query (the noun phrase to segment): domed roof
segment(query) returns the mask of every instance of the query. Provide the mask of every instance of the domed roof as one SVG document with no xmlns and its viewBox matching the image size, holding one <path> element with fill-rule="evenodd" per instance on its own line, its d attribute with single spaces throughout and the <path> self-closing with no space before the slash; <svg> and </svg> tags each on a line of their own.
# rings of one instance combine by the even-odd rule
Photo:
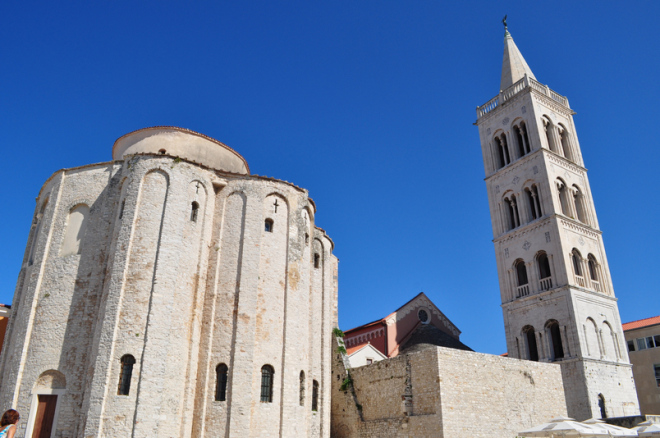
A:
<svg viewBox="0 0 660 438">
<path fill-rule="evenodd" d="M 249 174 L 249 168 L 245 159 L 233 149 L 218 141 L 199 133 L 182 128 L 165 126 L 140 129 L 127 134 L 116 140 L 113 147 L 113 160 L 121 160 L 127 155 L 145 153 L 161 154 L 180 157 L 215 169 L 238 174 Z"/>
</svg>

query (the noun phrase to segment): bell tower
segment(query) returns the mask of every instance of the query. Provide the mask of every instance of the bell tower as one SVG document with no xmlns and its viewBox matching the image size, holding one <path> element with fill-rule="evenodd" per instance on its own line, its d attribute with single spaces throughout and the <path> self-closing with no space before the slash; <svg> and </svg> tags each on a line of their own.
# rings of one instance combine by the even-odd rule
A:
<svg viewBox="0 0 660 438">
<path fill-rule="evenodd" d="M 513 40 L 505 25 L 504 51 L 500 93 L 477 109 L 477 120 L 483 156 L 497 263 L 508 354 L 512 358 L 559 363 L 561 367 L 569 416 L 579 419 L 627 416 L 640 414 L 637 397 L 602 238 L 587 176 L 568 99 L 537 80 Z"/>
</svg>

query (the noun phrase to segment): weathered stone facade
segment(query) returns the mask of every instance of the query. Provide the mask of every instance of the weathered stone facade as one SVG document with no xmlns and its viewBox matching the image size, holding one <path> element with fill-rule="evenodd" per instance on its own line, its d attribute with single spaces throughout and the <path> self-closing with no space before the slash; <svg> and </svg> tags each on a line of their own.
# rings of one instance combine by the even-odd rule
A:
<svg viewBox="0 0 660 438">
<path fill-rule="evenodd" d="M 113 162 L 57 171 L 44 185 L 38 197 L 34 221 L 13 301 L 14 314 L 0 361 L 0 404 L 17 408 L 24 416 L 18 438 L 33 430 L 39 394 L 58 395 L 54 421 L 55 437 L 131 437 L 290 436 L 329 437 L 331 337 L 337 316 L 337 259 L 332 255 L 333 241 L 314 223 L 315 206 L 305 190 L 284 181 L 250 175 L 244 158 L 220 143 L 196 133 L 176 128 L 151 128 L 120 138 L 113 149 Z M 124 356 L 135 358 L 128 395 L 118 395 Z M 272 402 L 260 402 L 263 365 L 273 367 Z M 222 363 L 228 368 L 225 400 L 216 400 L 216 367 Z M 318 410 L 312 411 L 313 387 L 318 384 Z"/>
<path fill-rule="evenodd" d="M 560 415 L 567 415 L 560 367 L 553 364 L 546 364 L 440 347 L 430 347 L 410 354 L 405 353 L 370 365 L 349 370 L 352 385 L 342 392 L 341 386 L 347 374 L 341 354 L 336 354 L 333 362 L 332 399 L 332 436 L 337 438 L 352 437 L 372 438 L 381 437 L 419 437 L 450 438 L 459 437 L 484 438 L 517 436 L 517 432 Z M 412 408 L 404 406 L 405 398 L 412 401 Z"/>
<path fill-rule="evenodd" d="M 501 92 L 477 110 L 477 124 L 481 141 L 497 261 L 509 357 L 561 363 L 569 416 L 579 420 L 639 414 L 636 393 L 601 233 L 573 120 L 573 112 L 567 99 L 536 80 L 510 35 L 506 32 Z"/>
</svg>

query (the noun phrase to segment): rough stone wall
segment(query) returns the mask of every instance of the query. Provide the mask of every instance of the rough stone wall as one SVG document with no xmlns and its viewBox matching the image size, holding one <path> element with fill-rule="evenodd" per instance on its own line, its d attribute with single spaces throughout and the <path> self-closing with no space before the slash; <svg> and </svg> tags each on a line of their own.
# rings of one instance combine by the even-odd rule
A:
<svg viewBox="0 0 660 438">
<path fill-rule="evenodd" d="M 349 370 L 354 386 L 355 401 L 350 390 L 343 393 L 338 390 L 343 369 L 342 359 L 335 356 L 333 374 L 333 390 L 340 393 L 333 400 L 333 437 L 456 437 L 460 436 L 481 437 L 513 437 L 520 431 L 559 415 L 567 415 L 560 368 L 556 365 L 532 362 L 438 347 L 410 354 L 405 354 L 370 365 Z M 413 405 L 411 416 L 404 416 L 402 398 L 408 380 L 411 384 Z M 357 405 L 361 406 L 362 418 Z"/>
<path fill-rule="evenodd" d="M 29 429 L 35 389 L 59 393 L 55 437 L 137 436 L 142 437 L 267 436 L 329 436 L 330 333 L 336 320 L 336 258 L 331 254 L 333 243 L 314 223 L 315 210 L 305 191 L 287 183 L 263 178 L 219 173 L 170 156 L 133 156 L 124 161 L 59 172 L 44 186 L 35 211 L 35 219 L 13 305 L 22 310 L 10 327 L 7 350 L 0 359 L 1 403 L 18 407 Z M 71 209 L 84 202 L 89 208 L 78 254 L 60 255 Z M 129 395 L 117 395 L 122 356 L 135 357 Z M 260 403 L 262 365 L 268 364 L 275 370 L 272 403 Z M 223 362 L 229 369 L 226 401 L 215 401 L 216 366 Z M 35 386 L 39 376 L 46 372 L 58 373 L 58 387 Z M 312 380 L 319 381 L 319 411 L 312 412 Z M 300 371 L 304 372 L 305 397 L 301 404 Z M 67 235 L 67 251 L 75 251 L 76 240 Z M 275 222 L 271 233 L 263 228 L 267 217 Z M 313 253 L 320 254 L 317 268 Z"/>
</svg>

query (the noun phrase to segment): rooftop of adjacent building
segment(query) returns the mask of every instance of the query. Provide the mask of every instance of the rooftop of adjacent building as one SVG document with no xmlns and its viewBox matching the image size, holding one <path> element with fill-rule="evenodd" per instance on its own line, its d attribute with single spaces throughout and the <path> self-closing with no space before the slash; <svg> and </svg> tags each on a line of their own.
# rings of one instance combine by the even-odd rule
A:
<svg viewBox="0 0 660 438">
<path fill-rule="evenodd" d="M 660 324 L 660 315 L 643 319 L 622 324 L 624 332 L 625 331 L 647 327 Z"/>
</svg>

